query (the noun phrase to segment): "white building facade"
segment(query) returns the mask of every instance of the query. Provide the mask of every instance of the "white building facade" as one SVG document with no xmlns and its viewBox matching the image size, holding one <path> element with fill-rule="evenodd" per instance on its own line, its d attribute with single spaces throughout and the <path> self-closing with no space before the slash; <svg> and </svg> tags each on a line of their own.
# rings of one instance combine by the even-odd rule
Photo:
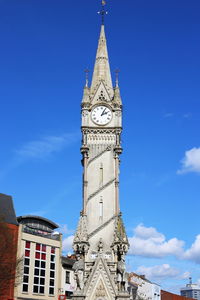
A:
<svg viewBox="0 0 200 300">
<path fill-rule="evenodd" d="M 145 276 L 141 275 L 138 275 L 134 273 L 131 273 L 129 276 L 129 285 L 130 291 L 131 293 L 131 289 L 135 292 L 130 294 L 135 295 L 133 296 L 133 300 L 160 300 L 161 298 L 161 290 L 160 286 L 146 279 Z"/>
<path fill-rule="evenodd" d="M 73 293 L 75 290 L 76 283 L 75 282 L 74 276 L 74 272 L 72 269 L 73 266 L 75 262 L 75 259 L 72 257 L 66 256 L 62 256 L 61 262 L 62 264 L 61 283 L 61 291 L 62 295 L 65 295 L 66 299 L 68 299 L 72 298 Z"/>
</svg>

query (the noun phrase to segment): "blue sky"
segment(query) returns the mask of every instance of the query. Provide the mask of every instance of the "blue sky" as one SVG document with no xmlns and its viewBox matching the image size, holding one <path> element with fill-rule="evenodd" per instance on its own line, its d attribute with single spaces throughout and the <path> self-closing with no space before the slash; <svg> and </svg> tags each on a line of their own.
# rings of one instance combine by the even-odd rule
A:
<svg viewBox="0 0 200 300">
<path fill-rule="evenodd" d="M 106 28 L 111 70 L 120 69 L 120 84 L 124 107 L 123 118 L 123 154 L 121 158 L 121 171 L 120 194 L 121 208 L 131 245 L 130 254 L 127 258 L 128 270 L 146 274 L 152 280 L 161 284 L 162 288 L 177 292 L 179 287 L 187 282 L 190 274 L 196 282 L 200 279 L 199 267 L 200 261 L 200 220 L 199 216 L 200 180 L 200 89 L 199 85 L 200 73 L 200 0 L 139 1 L 133 0 L 109 0 L 107 7 L 109 13 L 106 19 Z M 79 213 L 81 209 L 81 185 L 82 173 L 80 149 L 80 105 L 84 83 L 84 69 L 89 68 L 92 72 L 100 26 L 100 19 L 96 13 L 100 6 L 99 1 L 35 0 L 0 0 L 0 102 L 1 106 L 0 131 L 0 192 L 12 195 L 17 215 L 34 214 L 43 216 L 59 223 L 66 238 L 64 246 L 67 249 L 78 220 Z"/>
</svg>

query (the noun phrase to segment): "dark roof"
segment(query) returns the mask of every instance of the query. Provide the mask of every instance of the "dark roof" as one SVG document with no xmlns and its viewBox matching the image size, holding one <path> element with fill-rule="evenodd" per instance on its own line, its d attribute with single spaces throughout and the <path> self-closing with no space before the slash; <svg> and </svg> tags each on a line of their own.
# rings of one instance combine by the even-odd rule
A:
<svg viewBox="0 0 200 300">
<path fill-rule="evenodd" d="M 72 267 L 76 260 L 66 256 L 62 256 L 61 258 L 63 267 L 64 265 L 67 266 Z"/>
<path fill-rule="evenodd" d="M 0 193 L 0 217 L 2 220 L 3 221 L 10 224 L 19 225 L 17 221 L 15 212 L 13 204 L 13 201 L 11 196 Z"/>
<path fill-rule="evenodd" d="M 39 221 L 43 221 L 44 222 L 48 224 L 46 225 L 48 225 L 54 229 L 58 228 L 59 226 L 57 224 L 50 220 L 46 218 L 40 216 L 28 215 L 24 215 L 26 216 L 21 216 L 17 217 L 17 221 L 20 223 L 22 222 L 20 221 L 31 219 Z"/>
</svg>

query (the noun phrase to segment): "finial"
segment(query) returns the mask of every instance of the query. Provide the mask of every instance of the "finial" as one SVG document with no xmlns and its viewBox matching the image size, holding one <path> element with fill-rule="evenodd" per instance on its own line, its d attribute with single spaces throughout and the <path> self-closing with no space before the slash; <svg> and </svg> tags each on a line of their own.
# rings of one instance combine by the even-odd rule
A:
<svg viewBox="0 0 200 300">
<path fill-rule="evenodd" d="M 100 13 L 102 20 L 102 25 L 104 25 L 105 15 L 109 13 L 106 11 L 105 12 L 104 6 L 106 5 L 106 1 L 105 0 L 101 0 L 101 3 L 102 7 L 101 11 L 98 12 L 99 15 Z"/>
<path fill-rule="evenodd" d="M 86 82 L 85 87 L 88 87 L 88 83 L 89 71 L 90 71 L 87 67 L 84 71 L 86 75 Z"/>
<path fill-rule="evenodd" d="M 119 79 L 119 74 L 120 70 L 118 69 L 115 70 L 116 78 L 116 87 L 118 87 Z"/>
</svg>

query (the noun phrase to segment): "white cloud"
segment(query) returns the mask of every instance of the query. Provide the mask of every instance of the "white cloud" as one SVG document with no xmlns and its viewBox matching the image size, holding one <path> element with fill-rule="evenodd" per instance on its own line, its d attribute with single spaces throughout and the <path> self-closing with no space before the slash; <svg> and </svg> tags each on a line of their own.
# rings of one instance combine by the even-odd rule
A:
<svg viewBox="0 0 200 300">
<path fill-rule="evenodd" d="M 178 174 L 182 174 L 190 172 L 195 172 L 200 173 L 200 147 L 198 148 L 195 147 L 185 152 L 185 157 L 181 160 L 182 165 L 181 169 L 177 171 Z"/>
<path fill-rule="evenodd" d="M 169 112 L 164 114 L 164 118 L 170 118 L 174 116 L 174 113 Z"/>
<path fill-rule="evenodd" d="M 142 224 L 139 224 L 134 230 L 134 236 L 129 238 L 130 246 L 129 254 L 142 256 L 145 257 L 149 257 L 160 258 L 171 255 L 179 257 L 183 254 L 183 251 L 184 241 L 178 240 L 177 238 L 173 238 L 169 240 L 166 240 L 166 238 L 163 234 L 158 232 L 154 227 L 146 227 Z"/>
<path fill-rule="evenodd" d="M 180 273 L 180 271 L 175 268 L 169 266 L 171 265 L 168 264 L 164 264 L 162 265 L 158 265 L 151 267 L 140 266 L 136 271 L 136 273 L 145 275 L 146 277 L 147 278 L 151 280 L 153 279 L 157 279 L 172 278 L 177 277 Z"/>
<path fill-rule="evenodd" d="M 75 236 L 71 235 L 69 236 L 63 240 L 63 251 L 65 252 L 72 251 L 72 245 L 74 237 Z"/>
<path fill-rule="evenodd" d="M 79 136 L 78 133 L 65 133 L 65 134 L 54 136 L 46 136 L 38 140 L 32 141 L 29 142 L 23 145 L 20 149 L 16 151 L 17 155 L 22 159 L 34 158 L 41 159 L 47 157 L 52 154 L 60 151 L 67 146 L 78 140 Z"/>
<path fill-rule="evenodd" d="M 183 258 L 188 260 L 196 262 L 198 264 L 200 264 L 200 234 L 198 235 L 197 235 L 195 240 L 191 247 L 187 250 L 185 252 L 183 256 Z"/>
<path fill-rule="evenodd" d="M 145 277 L 151 280 L 161 280 L 169 278 L 184 279 L 188 278 L 190 275 L 190 273 L 188 272 L 182 273 L 180 270 L 170 266 L 169 264 L 164 264 L 160 265 L 156 265 L 152 267 L 150 267 L 140 266 L 136 271 L 136 273 L 143 275 L 147 276 Z"/>
<path fill-rule="evenodd" d="M 68 235 L 66 234 L 71 234 L 75 231 L 70 229 L 69 229 L 67 224 L 60 224 L 59 228 L 61 233 L 64 234 Z"/>
</svg>

